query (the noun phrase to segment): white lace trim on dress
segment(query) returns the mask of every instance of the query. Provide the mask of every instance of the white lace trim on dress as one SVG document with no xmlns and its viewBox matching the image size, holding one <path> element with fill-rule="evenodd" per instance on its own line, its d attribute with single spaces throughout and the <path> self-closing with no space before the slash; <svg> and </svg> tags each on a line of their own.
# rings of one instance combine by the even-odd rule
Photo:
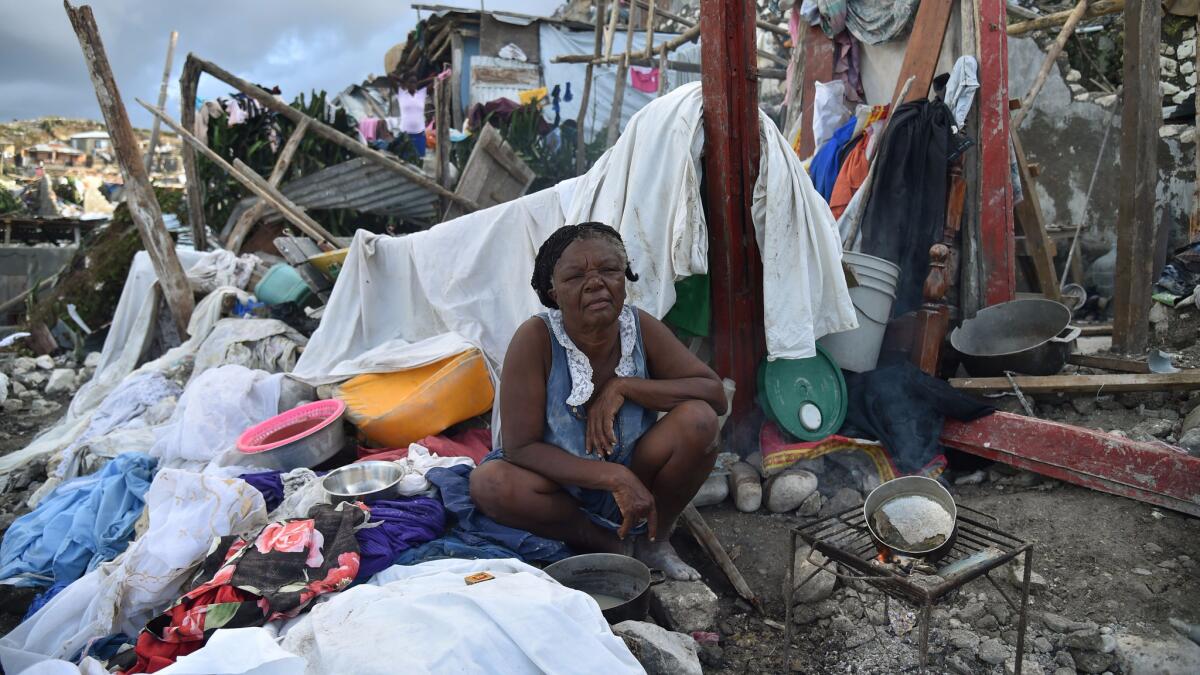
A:
<svg viewBox="0 0 1200 675">
<path fill-rule="evenodd" d="M 572 341 L 564 328 L 561 310 L 551 310 L 548 314 L 553 335 L 566 352 L 568 367 L 571 380 L 571 392 L 566 401 L 568 405 L 581 406 L 589 401 L 594 391 L 593 372 L 589 359 Z M 619 325 L 621 356 L 615 371 L 618 377 L 630 377 L 636 374 L 633 352 L 636 342 L 636 309 L 626 304 L 619 316 Z"/>
</svg>

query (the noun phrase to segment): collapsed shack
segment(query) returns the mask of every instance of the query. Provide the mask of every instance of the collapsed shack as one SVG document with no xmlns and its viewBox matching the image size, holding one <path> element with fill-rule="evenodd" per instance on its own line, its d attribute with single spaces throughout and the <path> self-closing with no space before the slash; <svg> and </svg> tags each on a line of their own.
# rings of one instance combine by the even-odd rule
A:
<svg viewBox="0 0 1200 675">
<path fill-rule="evenodd" d="M 357 140 L 345 115 L 290 107 L 214 64 L 189 56 L 183 91 L 208 72 L 272 113 L 254 124 L 277 131 L 278 154 L 251 160 L 191 131 L 195 121 L 150 110 L 184 139 L 193 176 L 200 155 L 254 197 L 220 199 L 227 249 L 207 251 L 204 208 L 187 211 L 197 250 L 174 246 L 191 311 L 181 315 L 157 250 L 134 256 L 103 350 L 84 360 L 3 356 L 19 389 L 4 410 L 49 413 L 76 389 L 63 420 L 0 462 L 9 508 L 34 509 L 11 522 L 0 557 L 5 583 L 37 589 L 36 610 L 0 640 L 5 671 L 78 654 L 138 673 L 188 659 L 195 669 L 223 669 L 230 652 L 317 670 L 383 671 L 437 657 L 467 667 L 485 652 L 514 670 L 717 671 L 893 672 L 930 666 L 950 672 L 1192 672 L 1198 647 L 1169 631 L 1195 636 L 1195 537 L 1178 536 L 1199 522 L 1200 460 L 1194 454 L 1197 371 L 1163 372 L 1160 360 L 1093 352 L 1064 304 L 1022 147 L 1010 127 L 1003 33 L 972 28 L 1004 20 L 1002 3 L 914 2 L 889 34 L 827 32 L 828 16 L 795 17 L 792 83 L 781 126 L 757 108 L 753 17 L 742 3 L 713 1 L 688 39 L 702 38 L 704 84 L 662 85 L 638 114 L 575 128 L 609 150 L 583 175 L 521 197 L 537 180 L 512 131 L 481 127 L 455 187 L 398 156 Z M 635 620 L 608 627 L 597 603 L 533 568 L 567 554 L 562 543 L 503 527 L 474 510 L 469 494 L 469 473 L 494 446 L 495 377 L 516 324 L 542 309 L 528 286 L 535 248 L 565 223 L 608 222 L 624 236 L 638 277 L 629 300 L 665 322 L 717 367 L 733 400 L 717 467 L 683 515 L 677 544 L 706 577 L 648 589 L 659 626 Z M 876 489 L 913 483 L 949 486 L 934 550 L 902 548 L 874 530 Z M 603 27 L 646 30 L 645 59 L 653 53 L 657 6 L 636 2 L 596 8 L 584 81 L 614 65 L 624 88 L 636 51 L 605 53 Z M 447 221 L 400 237 L 359 230 L 347 243 L 322 211 L 333 207 L 447 213 Z M 316 473 L 357 469 L 395 475 L 398 493 L 354 507 Z M 69 10 L 101 92 L 115 92 L 89 12 Z M 873 70 L 856 87 L 840 75 L 833 39 L 857 40 Z M 362 650 L 361 634 L 410 616 L 421 654 L 404 642 Z M 1014 220 L 1034 258 L 1026 279 L 1045 299 L 1016 298 Z M 312 134 L 330 160 L 287 182 L 289 164 Z M 332 189 L 365 176 L 412 187 L 412 201 L 385 202 L 397 193 Z M 1154 42 L 1154 6 L 1125 12 L 1140 40 Z M 439 59 L 468 26 L 448 22 L 429 44 Z M 859 148 L 856 184 L 834 205 L 853 147 Z M 1114 328 L 1126 348 L 1164 320 Z M 167 226 L 132 211 L 143 242 Z M 1013 206 L 1009 143 L 1025 199 Z M 207 206 L 203 182 L 189 180 L 188 203 Z M 994 407 L 963 394 L 1011 392 Z M 536 45 L 515 40 L 493 48 L 528 54 Z M 485 603 L 468 621 L 454 606 Z M 64 535 L 91 556 L 58 549 Z"/>
</svg>

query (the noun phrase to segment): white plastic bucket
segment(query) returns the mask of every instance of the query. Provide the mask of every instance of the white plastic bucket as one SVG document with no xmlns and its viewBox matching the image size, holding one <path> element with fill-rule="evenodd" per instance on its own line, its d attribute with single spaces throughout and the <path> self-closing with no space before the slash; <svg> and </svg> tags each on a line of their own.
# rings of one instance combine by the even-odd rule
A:
<svg viewBox="0 0 1200 675">
<path fill-rule="evenodd" d="M 848 290 L 857 314 L 859 327 L 853 330 L 824 336 L 817 341 L 833 358 L 841 368 L 854 372 L 864 372 L 872 370 L 876 367 L 884 336 L 890 318 L 900 271 L 899 267 L 885 260 L 853 252 L 844 252 L 844 259 L 854 271 L 859 284 Z"/>
</svg>

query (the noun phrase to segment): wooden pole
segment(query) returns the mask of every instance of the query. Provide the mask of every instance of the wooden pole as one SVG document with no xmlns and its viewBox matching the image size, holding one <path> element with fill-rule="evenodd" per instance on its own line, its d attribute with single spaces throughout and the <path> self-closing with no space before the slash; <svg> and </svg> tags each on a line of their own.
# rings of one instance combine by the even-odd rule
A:
<svg viewBox="0 0 1200 675">
<path fill-rule="evenodd" d="M 173 54 L 177 43 L 178 31 L 171 31 L 169 39 L 168 47 L 158 100 L 158 109 L 165 109 L 168 90 L 168 83 L 173 61 Z M 159 139 L 160 125 L 159 121 L 156 117 L 153 122 L 149 142 L 149 146 L 145 158 L 146 171 L 148 175 L 152 172 L 156 147 Z"/>
<path fill-rule="evenodd" d="M 661 98 L 668 90 L 667 80 L 668 72 L 668 53 L 667 44 L 662 44 L 659 49 L 659 78 L 656 96 Z"/>
<path fill-rule="evenodd" d="M 629 75 L 628 75 L 634 33 L 633 22 L 631 18 L 627 23 L 626 46 L 624 57 L 618 66 L 611 109 L 606 131 L 606 148 L 613 147 L 620 133 L 620 124 L 622 117 L 623 101 Z"/>
<path fill-rule="evenodd" d="M 287 173 L 293 158 L 311 121 L 307 118 L 295 127 L 277 158 L 276 162 L 268 179 L 268 184 L 276 188 L 280 186 Z M 244 241 L 252 226 L 270 211 L 270 207 L 265 201 L 261 200 L 244 212 L 235 223 L 226 242 L 226 248 L 235 254 L 239 254 Z"/>
<path fill-rule="evenodd" d="M 434 85 L 435 120 L 436 130 L 436 150 L 437 182 L 444 187 L 449 188 L 449 147 L 450 143 L 449 130 L 449 99 L 446 87 L 446 80 L 438 79 Z"/>
<path fill-rule="evenodd" d="M 1032 31 L 1049 29 L 1064 24 L 1072 14 L 1074 10 L 1068 10 L 1047 15 L 1028 21 L 1012 24 L 1007 27 L 1007 35 L 1011 37 L 1019 36 Z M 1089 19 L 1121 12 L 1125 9 L 1125 0 L 1096 0 L 1088 10 L 1084 18 Z"/>
<path fill-rule="evenodd" d="M 372 148 L 318 120 L 313 119 L 310 132 L 396 173 L 408 180 L 437 195 L 457 203 L 466 213 L 479 210 L 479 205 L 474 201 L 451 192 L 420 171 L 392 157 Z M 208 73 L 253 99 L 266 108 L 289 119 L 297 124 L 308 116 L 258 87 L 209 62 L 189 54 L 188 59 L 199 71 Z"/>
<path fill-rule="evenodd" d="M 610 20 L 605 30 L 604 41 L 604 53 L 605 57 L 611 57 L 613 48 L 620 9 L 621 0 L 612 0 L 612 8 L 610 14 Z"/>
<path fill-rule="evenodd" d="M 194 242 L 204 241 L 206 246 L 206 227 L 204 191 L 205 187 L 200 177 L 196 154 L 190 144 L 182 143 L 182 156 L 188 205 L 188 217 L 193 233 Z M 195 119 L 198 81 L 201 73 L 196 63 L 188 58 L 183 67 L 180 79 L 181 103 L 180 119 L 183 127 L 191 130 L 195 128 Z"/>
<path fill-rule="evenodd" d="M 618 64 L 624 60 L 624 54 L 608 57 L 602 57 L 598 53 L 594 56 L 585 54 L 568 54 L 555 57 L 550 61 L 554 63 L 579 63 L 599 65 Z M 669 52 L 677 49 L 685 43 L 696 41 L 700 34 L 700 26 L 696 25 L 689 28 L 683 33 L 663 43 Z M 643 55 L 642 57 L 635 57 L 631 59 L 631 63 L 639 63 L 649 60 Z"/>
<path fill-rule="evenodd" d="M 585 70 L 585 78 L 583 91 L 581 95 L 580 110 L 577 116 L 576 147 L 576 176 L 584 173 L 587 163 L 587 142 L 585 133 L 594 77 L 594 64 L 589 62 Z M 594 57 L 599 58 L 602 47 L 602 39 L 601 30 L 603 26 L 603 17 L 605 5 L 605 0 L 597 0 L 594 33 Z"/>
<path fill-rule="evenodd" d="M 1194 141 L 1196 172 L 1194 177 L 1195 183 L 1195 189 L 1193 201 L 1193 211 L 1189 231 L 1189 241 L 1193 242 L 1200 238 L 1200 122 L 1200 117 L 1194 119 Z M 1200 111 L 1200 81 L 1195 89 L 1195 108 Z M 1195 62 L 1197 77 L 1200 77 L 1200 49 L 1196 49 Z M 1197 36 L 1200 36 L 1200 16 L 1198 14 L 1196 28 Z"/>
<path fill-rule="evenodd" d="M 783 128 L 789 144 L 793 144 L 796 131 L 795 126 L 800 122 L 803 105 L 802 86 L 804 81 L 805 55 L 806 42 L 809 34 L 808 26 L 800 25 L 798 29 L 798 35 L 792 47 L 792 52 L 789 65 L 790 80 L 788 84 L 788 103 L 786 119 Z"/>
<path fill-rule="evenodd" d="M 696 508 L 690 502 L 681 513 L 681 517 L 688 529 L 696 540 L 727 577 L 740 597 L 750 603 L 762 613 L 763 609 L 761 601 L 752 590 L 742 574 L 722 545 L 714 532 Z"/>
<path fill-rule="evenodd" d="M 1125 8 L 1124 77 L 1125 96 L 1123 103 L 1120 158 L 1122 176 L 1117 227 L 1117 247 L 1113 349 L 1129 354 L 1145 352 L 1148 340 L 1148 317 L 1151 301 L 1158 224 L 1155 217 L 1156 192 L 1158 175 L 1157 159 L 1158 131 L 1162 118 L 1161 112 L 1160 71 L 1161 12 L 1158 2 L 1128 3 Z"/>
<path fill-rule="evenodd" d="M 1064 47 L 1087 10 L 1089 5 L 1089 0 L 1080 0 L 1070 14 L 1058 36 L 1047 52 L 1040 70 L 1033 84 L 1023 100 L 1020 108 L 1013 117 L 1011 125 L 1013 129 L 1018 129 L 1031 108 L 1034 101 L 1044 86 L 1048 77 Z"/>
<path fill-rule="evenodd" d="M 760 157 L 759 120 L 755 88 L 756 76 L 754 0 L 701 0 L 700 13 L 704 109 L 704 169 L 712 294 L 714 362 L 718 373 L 739 383 L 731 411 L 736 426 L 752 409 L 756 369 L 765 355 L 761 260 L 750 210 Z"/>
<path fill-rule="evenodd" d="M 136 101 L 153 114 L 159 116 L 163 122 L 208 159 L 274 208 L 286 219 L 306 234 L 318 242 L 325 241 L 336 247 L 339 245 L 334 236 L 309 216 L 298 206 L 288 199 L 251 170 L 239 159 L 234 159 L 234 165 L 230 164 L 162 111 L 157 110 L 140 100 Z"/>
<path fill-rule="evenodd" d="M 1014 222 L 1010 161 L 1010 112 L 1009 108 L 1007 35 L 1004 29 L 1006 0 L 978 0 L 977 9 L 979 75 L 978 108 L 980 133 L 979 140 L 979 157 L 978 196 L 971 208 L 977 208 L 979 213 L 978 246 L 984 306 L 1013 300 L 1015 291 L 1015 257 Z"/>
<path fill-rule="evenodd" d="M 127 205 L 145 248 L 150 257 L 158 280 L 180 335 L 185 335 L 194 305 L 193 292 L 175 250 L 174 243 L 164 225 L 160 208 L 149 180 L 136 138 L 111 70 L 92 10 L 87 4 L 76 9 L 64 0 L 64 7 L 79 41 L 118 162 L 121 168 L 127 193 Z"/>
<path fill-rule="evenodd" d="M 650 0 L 646 21 L 646 39 L 645 58 L 652 58 L 654 54 L 654 22 L 655 22 L 658 0 Z"/>
</svg>

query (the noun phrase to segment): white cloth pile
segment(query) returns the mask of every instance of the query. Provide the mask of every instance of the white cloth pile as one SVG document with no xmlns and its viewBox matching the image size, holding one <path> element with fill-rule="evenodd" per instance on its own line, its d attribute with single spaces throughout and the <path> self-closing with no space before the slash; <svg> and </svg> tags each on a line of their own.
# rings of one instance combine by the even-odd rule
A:
<svg viewBox="0 0 1200 675">
<path fill-rule="evenodd" d="M 478 345 L 496 369 L 518 324 L 543 309 L 529 283 L 538 246 L 556 229 L 568 223 L 600 220 L 620 230 L 640 281 L 629 284 L 630 301 L 660 319 L 675 304 L 674 282 L 708 270 L 707 234 L 701 200 L 702 94 L 699 84 L 687 84 L 638 112 L 618 141 L 587 174 L 538 193 L 444 223 L 427 231 L 394 239 L 358 231 L 320 325 L 293 374 L 314 383 L 371 372 L 423 365 Z M 767 345 L 770 358 L 806 358 L 814 355 L 816 338 L 858 326 L 840 265 L 841 249 L 833 217 L 775 124 L 762 114 L 760 173 L 752 205 L 758 242 L 763 252 Z"/>
</svg>

